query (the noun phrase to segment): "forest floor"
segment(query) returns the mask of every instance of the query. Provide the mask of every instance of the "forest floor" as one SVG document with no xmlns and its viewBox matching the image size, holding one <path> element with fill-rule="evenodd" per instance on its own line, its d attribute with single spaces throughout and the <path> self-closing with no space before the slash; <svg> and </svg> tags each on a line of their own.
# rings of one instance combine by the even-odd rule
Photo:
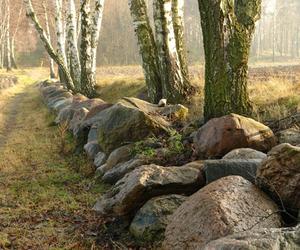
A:
<svg viewBox="0 0 300 250">
<path fill-rule="evenodd" d="M 95 183 L 91 176 L 92 168 L 84 156 L 75 156 L 71 154 L 72 144 L 72 139 L 63 133 L 56 127 L 51 125 L 53 117 L 43 103 L 36 85 L 33 81 L 45 75 L 19 72 L 19 84 L 14 87 L 0 92 L 0 231 L 0 249 L 98 249 L 95 244 L 97 233 L 104 222 L 92 212 L 91 208 L 98 196 L 106 188 L 102 185 Z M 60 147 L 63 139 L 67 141 L 65 148 Z"/>
</svg>

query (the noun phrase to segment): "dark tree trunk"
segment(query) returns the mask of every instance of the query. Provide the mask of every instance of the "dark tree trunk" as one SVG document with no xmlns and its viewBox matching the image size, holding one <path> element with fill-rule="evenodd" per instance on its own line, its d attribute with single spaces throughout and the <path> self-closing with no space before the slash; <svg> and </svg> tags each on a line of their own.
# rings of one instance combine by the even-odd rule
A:
<svg viewBox="0 0 300 250">
<path fill-rule="evenodd" d="M 251 42 L 255 27 L 255 21 L 260 18 L 261 6 L 261 0 L 239 0 L 233 1 L 217 0 L 198 0 L 199 4 L 203 34 L 206 64 L 205 73 L 205 98 L 204 115 L 206 121 L 212 118 L 222 116 L 231 113 L 235 113 L 245 115 L 250 115 L 252 108 L 247 89 L 248 61 Z"/>
</svg>

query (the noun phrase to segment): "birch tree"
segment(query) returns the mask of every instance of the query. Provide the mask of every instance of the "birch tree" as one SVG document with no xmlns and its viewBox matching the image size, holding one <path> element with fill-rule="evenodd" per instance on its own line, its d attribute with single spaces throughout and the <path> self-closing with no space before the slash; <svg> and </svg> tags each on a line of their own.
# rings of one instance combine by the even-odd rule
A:
<svg viewBox="0 0 300 250">
<path fill-rule="evenodd" d="M 206 120 L 231 113 L 235 113 L 245 115 L 249 115 L 252 110 L 247 88 L 248 61 L 251 42 L 255 27 L 255 22 L 260 18 L 261 6 L 261 0 L 242 0 L 238 1 L 230 0 L 198 0 L 200 9 L 202 29 L 203 33 L 206 65 L 205 70 L 205 98 L 204 115 Z"/>
<path fill-rule="evenodd" d="M 17 21 L 15 26 L 14 31 L 11 37 L 11 63 L 13 68 L 17 69 L 17 65 L 15 55 L 15 40 L 17 33 L 19 29 L 19 26 L 22 14 L 23 14 L 23 8 L 20 8 L 18 15 Z"/>
<path fill-rule="evenodd" d="M 38 19 L 34 11 L 31 0 L 23 0 L 26 8 L 26 11 L 27 15 L 31 20 L 35 26 L 36 31 L 37 31 L 44 46 L 46 50 L 53 60 L 58 64 L 59 68 L 64 75 L 65 79 L 65 83 L 68 89 L 71 90 L 75 91 L 74 84 L 71 76 L 67 66 L 64 59 L 61 54 L 59 54 L 54 50 L 48 37 L 45 31 L 40 24 Z"/>
<path fill-rule="evenodd" d="M 155 30 L 155 35 L 154 37 L 147 11 L 147 6 L 145 0 L 129 0 L 129 4 L 130 8 L 136 35 L 138 39 L 139 50 L 142 57 L 144 73 L 148 90 L 148 95 L 151 101 L 156 103 L 162 98 L 168 99 L 168 102 L 175 103 L 185 101 L 191 95 L 194 90 L 189 81 L 188 76 L 188 72 L 184 46 L 183 15 L 184 0 L 153 0 L 153 14 Z"/>
<path fill-rule="evenodd" d="M 158 53 L 163 97 L 169 100 L 169 102 L 176 103 L 186 100 L 191 93 L 192 88 L 188 80 L 187 69 L 182 72 L 182 67 L 187 67 L 187 65 L 182 66 L 179 54 L 177 48 L 177 44 L 180 48 L 181 53 L 183 56 L 183 36 L 180 25 L 184 24 L 179 22 L 183 5 L 179 11 L 178 7 L 178 2 L 175 3 L 171 0 L 154 0 L 154 18 L 156 34 L 156 41 Z M 173 14 L 173 9 L 176 9 L 176 30 L 177 36 L 176 38 L 173 22 L 174 21 Z M 182 55 L 182 60 L 186 63 Z"/>
<path fill-rule="evenodd" d="M 43 6 L 45 18 L 45 21 L 46 31 L 48 39 L 50 42 L 51 44 L 51 40 L 50 25 L 48 15 L 48 9 L 45 1 L 43 1 Z M 54 65 L 54 61 L 51 57 L 50 55 L 49 58 L 49 64 L 50 74 L 50 78 L 52 79 L 56 78 L 55 70 Z"/>
<path fill-rule="evenodd" d="M 91 46 L 92 58 L 92 74 L 94 75 L 96 74 L 97 60 L 97 52 L 100 34 L 101 27 L 102 25 L 103 13 L 105 0 L 95 0 L 95 9 L 92 22 Z"/>
<path fill-rule="evenodd" d="M 6 4 L 6 11 L 7 15 L 6 26 L 6 48 L 5 46 L 6 54 L 6 67 L 7 71 L 11 71 L 12 70 L 11 61 L 11 51 L 10 34 L 10 4 L 9 0 L 7 0 L 5 4 Z"/>
<path fill-rule="evenodd" d="M 179 59 L 181 66 L 181 70 L 183 75 L 187 80 L 188 76 L 188 67 L 186 51 L 185 39 L 184 30 L 184 0 L 173 0 L 172 3 L 172 14 L 174 30 L 176 41 L 176 47 Z"/>
<path fill-rule="evenodd" d="M 95 75 L 92 70 L 93 65 L 92 48 L 92 32 L 91 27 L 92 24 L 90 6 L 90 0 L 81 0 L 81 10 L 80 8 L 81 16 L 81 49 L 80 54 L 81 58 L 81 90 L 83 94 L 91 98 L 96 95 L 95 87 L 96 83 Z"/>
<path fill-rule="evenodd" d="M 69 0 L 68 4 L 67 19 L 67 34 L 66 38 L 67 44 L 67 52 L 68 62 L 70 73 L 73 79 L 76 90 L 77 88 L 80 92 L 81 86 L 81 74 L 79 54 L 78 48 L 77 29 L 77 24 L 76 9 L 74 0 Z"/>
<path fill-rule="evenodd" d="M 62 12 L 63 14 L 62 5 L 62 0 L 55 0 L 55 23 L 56 27 L 57 45 L 57 53 L 63 60 L 65 65 L 67 65 L 67 61 L 65 43 L 65 34 L 63 21 Z M 59 71 L 59 75 L 61 82 L 65 82 L 66 81 L 65 76 L 61 71 L 60 69 Z"/>
<path fill-rule="evenodd" d="M 147 6 L 144 0 L 129 0 L 129 5 L 133 22 L 135 33 L 137 37 L 140 54 L 142 58 L 142 64 L 144 72 L 148 93 L 149 98 L 151 102 L 157 103 L 162 97 L 162 88 L 160 76 L 159 65 L 157 54 L 157 50 L 153 33 L 148 15 Z"/>
</svg>

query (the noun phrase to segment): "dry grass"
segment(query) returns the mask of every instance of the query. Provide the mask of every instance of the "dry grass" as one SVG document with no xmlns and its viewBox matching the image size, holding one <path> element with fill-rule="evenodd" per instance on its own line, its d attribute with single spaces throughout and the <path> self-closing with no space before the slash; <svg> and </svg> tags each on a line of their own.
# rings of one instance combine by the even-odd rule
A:
<svg viewBox="0 0 300 250">
<path fill-rule="evenodd" d="M 37 89 L 32 83 L 43 75 L 41 71 L 19 72 L 13 72 L 28 80 L 21 83 L 17 86 L 2 92 L 0 100 L 0 129 L 1 133 L 0 146 L 0 249 L 95 249 L 96 234 L 102 221 L 90 209 L 98 196 L 104 189 L 103 185 L 97 184 L 89 177 L 91 166 L 84 156 L 75 156 L 69 153 L 61 154 L 58 136 L 58 128 L 48 126 L 53 118 L 43 104 Z M 67 143 L 70 149 L 73 144 L 71 139 L 66 137 Z"/>
<path fill-rule="evenodd" d="M 267 63 L 256 63 L 251 66 L 249 76 L 249 91 L 251 100 L 254 106 L 254 112 L 253 117 L 262 122 L 272 120 L 280 119 L 296 112 L 300 101 L 300 67 L 291 62 L 287 65 L 279 63 L 275 64 Z M 146 90 L 141 67 L 137 66 L 127 66 L 125 67 L 107 67 L 99 68 L 97 72 L 98 90 L 100 97 L 109 102 L 115 102 L 122 97 L 127 96 L 133 96 L 138 97 L 142 93 L 144 96 Z M 204 94 L 203 90 L 204 84 L 203 73 L 203 66 L 197 65 L 190 67 L 190 71 L 192 82 L 199 90 L 197 95 L 193 97 L 190 103 L 185 104 L 190 108 L 190 119 L 202 118 L 203 114 L 203 110 Z"/>
</svg>

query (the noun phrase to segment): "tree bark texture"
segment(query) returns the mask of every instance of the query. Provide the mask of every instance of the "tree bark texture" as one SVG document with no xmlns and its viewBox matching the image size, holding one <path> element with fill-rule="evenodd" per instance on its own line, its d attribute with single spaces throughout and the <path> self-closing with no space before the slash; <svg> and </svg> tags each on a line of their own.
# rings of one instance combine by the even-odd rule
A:
<svg viewBox="0 0 300 250">
<path fill-rule="evenodd" d="M 81 89 L 83 94 L 90 98 L 95 97 L 96 95 L 96 89 L 95 91 L 96 82 L 95 75 L 92 70 L 93 61 L 92 54 L 92 43 L 91 24 L 92 26 L 90 7 L 90 0 L 81 0 L 81 11 L 80 9 L 81 15 L 81 49 L 80 53 L 81 57 Z"/>
<path fill-rule="evenodd" d="M 151 102 L 158 103 L 162 96 L 162 85 L 160 75 L 159 64 L 157 56 L 157 50 L 153 33 L 152 29 L 150 25 L 150 21 L 147 12 L 147 6 L 145 0 L 129 0 L 129 4 L 131 15 L 133 20 L 133 24 L 136 36 L 137 36 L 139 51 L 142 58 L 142 64 L 143 68 L 148 92 L 148 96 Z"/>
<path fill-rule="evenodd" d="M 205 58 L 206 63 L 205 72 L 205 102 L 204 111 L 205 121 L 215 117 L 219 117 L 231 113 L 235 113 L 243 115 L 249 115 L 252 110 L 247 88 L 248 62 L 251 42 L 255 27 L 255 22 L 260 18 L 261 8 L 261 0 L 198 0 L 199 4 L 204 42 Z"/>
</svg>

